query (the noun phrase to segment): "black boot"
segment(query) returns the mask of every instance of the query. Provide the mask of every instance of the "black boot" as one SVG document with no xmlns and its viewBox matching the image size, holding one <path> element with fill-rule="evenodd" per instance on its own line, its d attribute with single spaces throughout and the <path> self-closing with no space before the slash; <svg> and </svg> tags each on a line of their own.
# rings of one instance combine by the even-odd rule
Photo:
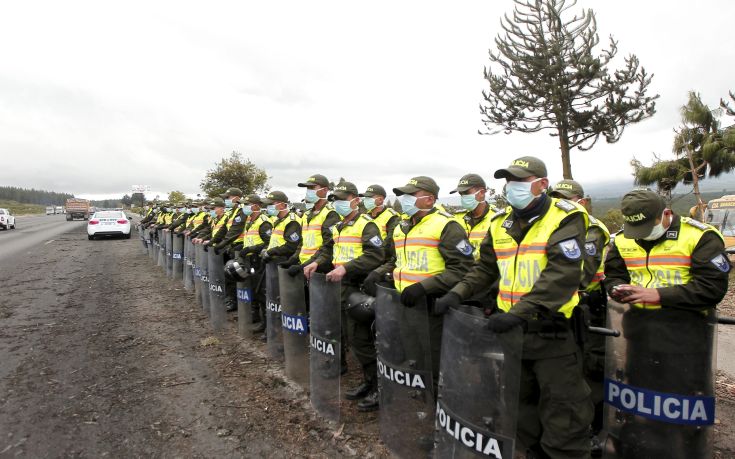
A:
<svg viewBox="0 0 735 459">
<path fill-rule="evenodd" d="M 372 385 L 364 380 L 360 385 L 346 391 L 345 399 L 350 400 L 356 400 L 361 399 L 368 395 L 372 389 Z"/>
<path fill-rule="evenodd" d="M 359 401 L 357 405 L 358 411 L 365 412 L 375 411 L 379 409 L 379 393 L 376 387 L 371 390 L 366 397 Z"/>
<path fill-rule="evenodd" d="M 225 301 L 226 309 L 227 312 L 232 312 L 237 310 L 237 301 L 229 297 L 226 297 Z"/>
</svg>

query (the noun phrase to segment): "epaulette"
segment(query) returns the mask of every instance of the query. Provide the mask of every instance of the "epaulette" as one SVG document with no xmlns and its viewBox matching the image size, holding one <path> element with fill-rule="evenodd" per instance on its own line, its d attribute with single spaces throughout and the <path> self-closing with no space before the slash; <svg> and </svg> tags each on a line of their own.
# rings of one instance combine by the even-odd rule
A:
<svg viewBox="0 0 735 459">
<path fill-rule="evenodd" d="M 359 215 L 361 216 L 359 217 L 364 218 L 369 221 L 373 221 L 374 219 L 369 215 L 364 213 Z"/>
<path fill-rule="evenodd" d="M 270 220 L 268 216 L 264 214 L 261 213 L 259 217 L 263 222 L 270 222 Z"/>
<path fill-rule="evenodd" d="M 294 221 L 298 220 L 299 219 L 298 215 L 292 212 L 292 213 L 289 214 L 291 220 Z"/>
<path fill-rule="evenodd" d="M 386 210 L 393 215 L 399 215 L 398 211 L 397 211 L 391 207 L 387 207 Z"/>
<path fill-rule="evenodd" d="M 588 215 L 589 221 L 592 224 L 598 224 L 598 220 L 593 216 L 592 215 Z"/>
<path fill-rule="evenodd" d="M 491 221 L 501 216 L 507 215 L 509 209 L 506 206 L 506 208 L 499 210 L 491 217 Z"/>
<path fill-rule="evenodd" d="M 453 215 L 443 210 L 439 209 L 437 213 L 448 218 L 452 219 L 454 218 Z"/>
<path fill-rule="evenodd" d="M 555 204 L 555 206 L 562 210 L 563 210 L 568 213 L 578 208 L 574 204 L 564 199 L 558 199 Z"/>
<path fill-rule="evenodd" d="M 701 222 L 697 220 L 684 217 L 685 218 L 681 218 L 684 222 L 690 225 L 703 231 L 708 231 L 706 230 L 714 229 L 713 227 L 707 224 Z"/>
</svg>

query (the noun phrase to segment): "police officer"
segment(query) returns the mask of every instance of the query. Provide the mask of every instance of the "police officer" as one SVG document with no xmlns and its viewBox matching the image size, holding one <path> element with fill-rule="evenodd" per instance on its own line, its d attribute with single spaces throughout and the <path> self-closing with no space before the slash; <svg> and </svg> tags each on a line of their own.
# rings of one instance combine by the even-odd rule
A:
<svg viewBox="0 0 735 459">
<path fill-rule="evenodd" d="M 333 206 L 329 203 L 327 198 L 330 187 L 330 183 L 324 175 L 314 174 L 297 186 L 306 188 L 305 204 L 313 204 L 312 208 L 307 210 L 301 218 L 301 231 L 302 235 L 298 250 L 284 266 L 295 266 L 288 272 L 294 277 L 300 269 L 314 261 L 317 252 L 322 245 L 329 242 L 332 236 L 331 227 L 340 221 L 340 217 L 334 210 Z"/>
<path fill-rule="evenodd" d="M 589 320 L 589 324 L 596 327 L 606 327 L 606 313 L 607 295 L 602 286 L 602 282 L 604 278 L 604 260 L 609 249 L 610 233 L 604 224 L 590 214 L 591 206 L 589 197 L 585 197 L 584 190 L 580 183 L 573 180 L 560 180 L 548 191 L 551 197 L 572 201 L 584 207 L 588 214 L 589 225 L 585 241 L 585 259 L 583 265 L 583 274 L 580 286 L 580 306 Z M 591 398 L 595 408 L 594 418 L 592 424 L 592 452 L 593 456 L 601 454 L 601 446 L 600 441 L 597 437 L 603 426 L 603 386 L 605 358 L 605 337 L 597 334 L 588 334 L 583 344 L 584 373 L 591 390 Z"/>
<path fill-rule="evenodd" d="M 724 239 L 714 227 L 673 213 L 661 196 L 650 190 L 634 190 L 623 196 L 621 208 L 624 220 L 623 230 L 616 235 L 605 264 L 605 286 L 613 299 L 631 306 L 622 316 L 623 337 L 626 341 L 625 383 L 636 388 L 674 394 L 691 395 L 712 392 L 712 357 L 714 342 L 711 324 L 715 308 L 727 292 L 730 264 L 724 250 Z M 633 457 L 628 451 L 634 451 L 637 458 L 659 457 L 662 450 L 675 452 L 668 457 L 700 457 L 707 448 L 708 437 L 707 429 L 684 429 L 674 424 L 633 421 L 622 425 L 618 452 L 623 451 L 622 457 Z"/>
<path fill-rule="evenodd" d="M 223 258 L 225 263 L 234 257 L 236 251 L 239 251 L 242 245 L 242 236 L 246 218 L 241 209 L 239 203 L 243 195 L 242 191 L 238 188 L 231 187 L 222 195 L 227 211 L 226 233 L 220 241 L 213 245 L 213 247 L 216 253 L 223 253 Z M 227 275 L 225 278 L 225 302 L 227 311 L 235 311 L 237 307 L 236 282 Z"/>
<path fill-rule="evenodd" d="M 150 222 L 154 220 L 156 213 L 157 207 L 153 201 L 147 201 L 145 208 L 144 216 L 141 221 L 140 224 L 146 227 Z"/>
<path fill-rule="evenodd" d="M 353 183 L 344 181 L 336 185 L 333 192 L 335 209 L 343 220 L 331 227 L 332 237 L 327 240 L 318 252 L 315 261 L 304 267 L 304 275 L 308 280 L 320 265 L 324 271 L 328 271 L 326 277 L 329 282 L 341 282 L 342 307 L 343 315 L 350 295 L 360 290 L 360 286 L 368 274 L 384 262 L 383 241 L 379 227 L 368 214 L 360 214 L 358 190 Z M 376 354 L 372 324 L 374 318 L 355 315 L 347 315 L 347 320 L 343 320 L 341 349 L 346 349 L 348 326 L 352 351 L 362 367 L 364 380 L 359 386 L 347 391 L 347 399 L 355 400 L 365 397 L 358 404 L 358 411 L 371 411 L 378 408 L 377 376 Z"/>
<path fill-rule="evenodd" d="M 486 234 L 489 227 L 491 218 L 496 211 L 486 200 L 487 188 L 484 179 L 478 174 L 470 173 L 461 177 L 457 186 L 450 194 L 459 193 L 461 200 L 461 205 L 464 210 L 454 215 L 460 223 L 466 231 L 470 242 L 474 249 L 473 255 L 476 261 L 479 259 L 479 247 Z"/>
<path fill-rule="evenodd" d="M 366 191 L 360 195 L 364 208 L 373 219 L 378 226 L 383 240 L 386 254 L 394 252 L 393 245 L 393 230 L 397 226 L 401 219 L 400 214 L 393 208 L 386 206 L 385 201 L 387 194 L 385 190 L 381 185 L 374 184 L 367 187 Z M 376 296 L 376 284 L 385 278 L 386 271 L 380 269 L 376 269 L 369 274 L 363 283 L 363 291 L 371 296 Z"/>
<path fill-rule="evenodd" d="M 256 194 L 250 194 L 243 199 L 243 214 L 247 217 L 243 233 L 242 249 L 237 253 L 237 259 L 244 266 L 254 268 L 253 299 L 252 303 L 253 313 L 253 320 L 259 324 L 253 331 L 264 332 L 266 325 L 265 316 L 260 317 L 260 311 L 265 309 L 265 267 L 258 256 L 265 247 L 269 244 L 272 232 L 272 218 L 262 212 L 262 199 Z"/>
<path fill-rule="evenodd" d="M 187 229 L 185 233 L 192 238 L 192 242 L 199 237 L 199 233 L 209 227 L 210 213 L 209 214 L 210 209 L 208 204 L 204 201 L 198 201 L 194 209 L 195 213 L 191 223 L 191 229 Z"/>
<path fill-rule="evenodd" d="M 405 216 L 393 231 L 394 249 L 388 254 L 387 263 L 379 268 L 382 272 L 390 272 L 396 288 L 400 294 L 400 301 L 406 307 L 412 307 L 425 298 L 430 312 L 434 311 L 434 300 L 450 290 L 454 285 L 462 279 L 473 263 L 472 248 L 467 238 L 466 232 L 450 214 L 435 208 L 440 188 L 432 178 L 425 176 L 418 176 L 409 180 L 405 186 L 392 189 L 401 204 L 402 212 Z M 438 377 L 443 319 L 442 314 L 430 314 L 429 320 L 433 373 L 436 384 Z"/>
<path fill-rule="evenodd" d="M 226 225 L 228 215 L 225 210 L 225 203 L 222 198 L 216 197 L 209 203 L 212 208 L 210 212 L 210 226 L 202 231 L 195 242 L 201 243 L 205 246 L 212 246 L 220 242 L 226 233 L 227 232 Z"/>
<path fill-rule="evenodd" d="M 270 240 L 268 246 L 262 250 L 260 255 L 262 260 L 266 263 L 274 259 L 277 261 L 284 261 L 292 256 L 298 249 L 301 238 L 301 225 L 298 216 L 290 210 L 288 198 L 282 191 L 272 191 L 262 201 L 267 207 L 267 213 L 272 219 L 273 228 Z"/>
<path fill-rule="evenodd" d="M 593 413 L 589 387 L 584 379 L 581 354 L 572 332 L 571 316 L 579 301 L 578 291 L 582 270 L 584 244 L 587 227 L 587 214 L 580 205 L 550 197 L 545 192 L 548 186 L 545 163 L 534 157 L 526 156 L 513 161 L 509 167 L 495 171 L 494 177 L 506 179 L 506 194 L 510 207 L 493 214 L 487 235 L 480 246 L 480 258 L 469 274 L 437 303 L 437 308 L 443 310 L 473 296 L 498 281 L 497 311 L 489 317 L 488 328 L 497 333 L 504 333 L 516 327 L 524 327 L 524 338 L 517 438 L 535 456 L 557 458 L 585 458 L 590 456 L 589 428 Z"/>
</svg>

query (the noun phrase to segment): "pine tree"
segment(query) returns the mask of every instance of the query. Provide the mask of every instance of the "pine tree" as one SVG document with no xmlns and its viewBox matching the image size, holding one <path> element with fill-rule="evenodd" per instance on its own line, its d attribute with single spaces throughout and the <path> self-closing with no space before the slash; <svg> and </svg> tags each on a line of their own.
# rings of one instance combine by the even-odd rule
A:
<svg viewBox="0 0 735 459">
<path fill-rule="evenodd" d="M 528 133 L 550 130 L 550 135 L 559 139 L 564 179 L 573 179 L 570 152 L 574 148 L 584 151 L 591 149 L 602 135 L 608 143 L 618 142 L 627 124 L 638 122 L 654 114 L 657 95 L 650 97 L 646 95 L 653 76 L 647 74 L 635 55 L 626 56 L 623 68 L 614 70 L 608 67 L 618 52 L 617 42 L 610 36 L 609 48 L 595 53 L 599 41 L 594 11 L 589 9 L 569 18 L 571 8 L 576 5 L 576 0 L 517 0 L 512 16 L 505 15 L 501 22 L 504 32 L 495 38 L 496 52 L 490 51 L 490 66 L 485 68 L 484 75 L 489 84 L 489 89 L 483 92 L 484 103 L 479 106 L 487 134 L 522 132 Z"/>
</svg>

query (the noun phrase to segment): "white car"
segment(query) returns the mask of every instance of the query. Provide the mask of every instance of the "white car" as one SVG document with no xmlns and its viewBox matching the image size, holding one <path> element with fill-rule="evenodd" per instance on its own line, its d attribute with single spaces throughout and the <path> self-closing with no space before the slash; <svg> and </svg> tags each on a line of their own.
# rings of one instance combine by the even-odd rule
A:
<svg viewBox="0 0 735 459">
<path fill-rule="evenodd" d="M 118 211 L 99 211 L 90 216 L 87 227 L 88 239 L 92 240 L 98 237 L 113 236 L 121 236 L 128 239 L 131 237 L 131 222 L 124 212 Z"/>
<path fill-rule="evenodd" d="M 16 225 L 15 222 L 15 218 L 9 210 L 4 208 L 0 208 L 0 229 L 4 230 L 11 229 L 15 229 Z"/>
</svg>

